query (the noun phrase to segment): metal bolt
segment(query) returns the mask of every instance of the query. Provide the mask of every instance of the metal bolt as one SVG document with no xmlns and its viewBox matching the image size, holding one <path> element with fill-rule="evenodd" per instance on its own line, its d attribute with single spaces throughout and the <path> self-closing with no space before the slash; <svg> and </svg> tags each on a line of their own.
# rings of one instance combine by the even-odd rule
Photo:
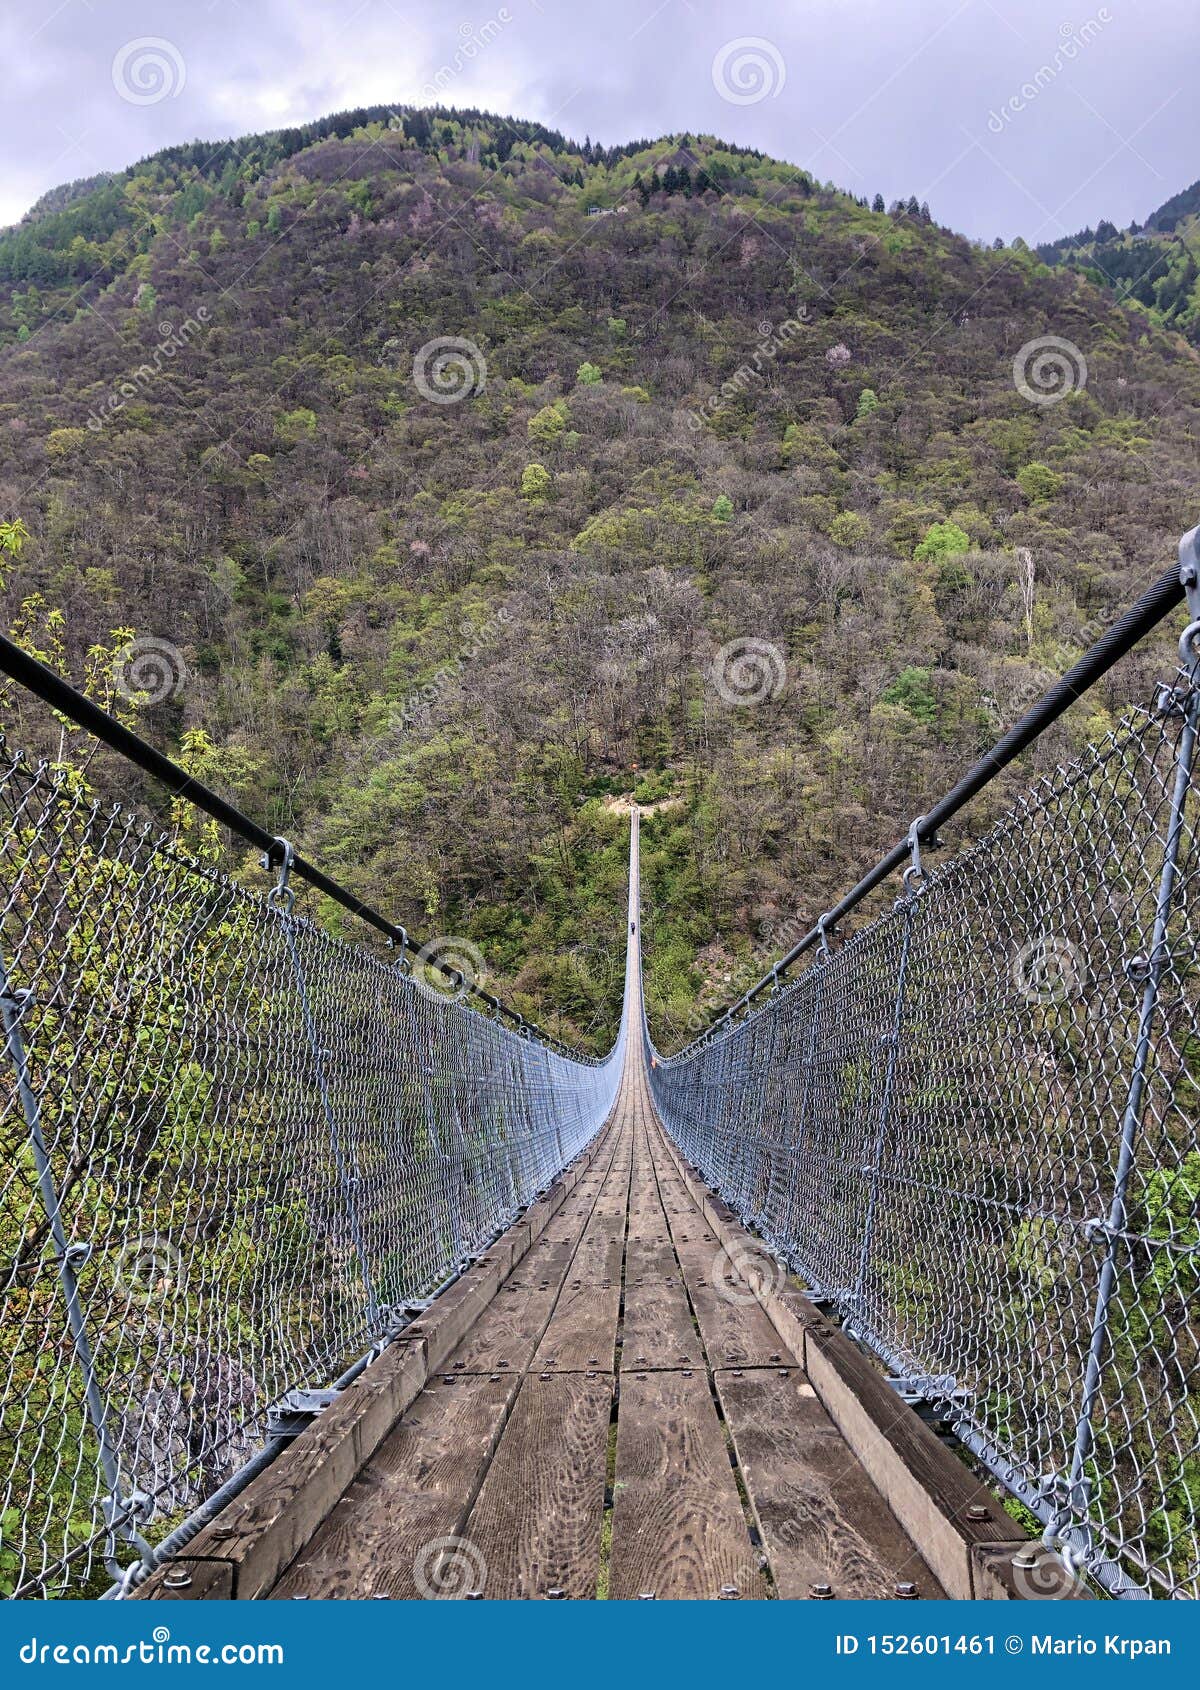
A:
<svg viewBox="0 0 1200 1690">
<path fill-rule="evenodd" d="M 548 1600 L 561 1600 L 566 1598 L 566 1592 L 560 1588 L 556 1587 L 548 1590 L 546 1594 Z"/>
<path fill-rule="evenodd" d="M 895 1595 L 901 1599 L 917 1599 L 918 1591 L 916 1584 L 909 1582 L 898 1582 L 895 1587 Z"/>
<path fill-rule="evenodd" d="M 827 1583 L 811 1583 L 809 1588 L 811 1599 L 823 1600 L 832 1599 L 832 1587 Z"/>
<path fill-rule="evenodd" d="M 1018 1551 L 1012 1558 L 1012 1566 L 1018 1570 L 1037 1570 L 1040 1565 L 1038 1551 L 1031 1549 L 1024 1549 Z"/>
<path fill-rule="evenodd" d="M 483 1600 L 483 1592 L 479 1590 L 473 1590 L 465 1593 L 464 1600 Z"/>
<path fill-rule="evenodd" d="M 192 1574 L 183 1567 L 170 1569 L 165 1576 L 163 1581 L 165 1588 L 176 1589 L 186 1588 L 192 1584 Z"/>
<path fill-rule="evenodd" d="M 647 1601 L 656 1600 L 656 1595 L 652 1592 L 643 1592 L 639 1594 L 638 1600 Z"/>
<path fill-rule="evenodd" d="M 726 1600 L 739 1599 L 739 1592 L 736 1585 L 726 1584 L 721 1587 L 719 1595 L 719 1599 Z"/>
<path fill-rule="evenodd" d="M 968 1508 L 966 1517 L 969 1521 L 978 1523 L 985 1522 L 990 1519 L 990 1511 L 986 1506 L 978 1505 L 974 1505 Z"/>
</svg>

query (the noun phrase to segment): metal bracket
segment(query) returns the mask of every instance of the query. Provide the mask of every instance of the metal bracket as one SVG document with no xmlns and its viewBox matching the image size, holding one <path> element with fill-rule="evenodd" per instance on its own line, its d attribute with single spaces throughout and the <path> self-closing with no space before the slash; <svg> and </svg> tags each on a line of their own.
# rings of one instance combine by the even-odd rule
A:
<svg viewBox="0 0 1200 1690">
<path fill-rule="evenodd" d="M 333 1388 L 314 1389 L 296 1388 L 286 1393 L 267 1413 L 267 1436 L 276 1439 L 293 1439 L 306 1429 L 318 1415 L 335 1402 L 341 1393 Z"/>
<path fill-rule="evenodd" d="M 819 936 L 818 957 L 823 963 L 831 960 L 832 954 L 829 943 L 828 929 L 830 922 L 830 915 L 828 911 L 818 918 L 816 925 Z"/>
<path fill-rule="evenodd" d="M 923 888 L 926 878 L 922 863 L 920 834 L 919 830 L 926 817 L 922 815 L 913 820 L 908 831 L 907 840 L 910 852 L 910 864 L 903 870 L 902 878 L 905 890 L 910 895 L 916 895 Z"/>
<path fill-rule="evenodd" d="M 294 908 L 295 894 L 289 883 L 295 856 L 293 847 L 285 837 L 277 836 L 274 842 L 276 849 L 265 852 L 260 860 L 263 868 L 269 872 L 278 856 L 279 860 L 278 879 L 267 900 L 288 913 Z"/>
</svg>

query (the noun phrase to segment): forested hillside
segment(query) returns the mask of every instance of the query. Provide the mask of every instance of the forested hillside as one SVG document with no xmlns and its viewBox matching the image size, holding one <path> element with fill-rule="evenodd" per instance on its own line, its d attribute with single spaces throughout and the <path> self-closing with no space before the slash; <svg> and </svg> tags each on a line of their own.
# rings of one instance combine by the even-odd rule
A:
<svg viewBox="0 0 1200 1690">
<path fill-rule="evenodd" d="M 1178 534 L 1197 520 L 1196 436 L 1200 370 L 1186 342 L 1024 249 L 982 250 L 936 226 L 917 205 L 872 208 L 778 162 L 693 135 L 605 150 L 486 113 L 362 112 L 230 146 L 179 147 L 117 175 L 59 191 L 0 242 L 0 510 L 30 535 L 6 567 L 4 624 L 271 825 L 419 933 L 462 935 L 488 957 L 491 985 L 567 1036 L 605 1044 L 619 1008 L 625 842 L 614 794 L 667 801 L 643 828 L 652 1009 L 663 1041 L 770 961 L 1169 562 Z M 1170 659 L 1172 629 L 1039 750 L 1043 762 L 1092 735 Z M 113 657 L 132 636 L 168 646 L 161 678 L 113 687 Z M 0 716 L 14 737 L 57 759 L 60 727 L 9 693 Z M 99 758 L 86 771 L 97 794 L 160 801 Z M 1049 335 L 1069 344 L 1049 373 L 1028 348 Z"/>
<path fill-rule="evenodd" d="M 1195 344 L 1200 344 L 1200 181 L 1168 199 L 1141 225 L 1135 223 L 1123 231 L 1106 219 L 1073 235 L 1038 247 L 1038 256 L 1050 264 L 1071 266 L 1101 286 L 1108 286 L 1120 302 L 1145 311 L 1154 323 L 1175 329 Z"/>
</svg>

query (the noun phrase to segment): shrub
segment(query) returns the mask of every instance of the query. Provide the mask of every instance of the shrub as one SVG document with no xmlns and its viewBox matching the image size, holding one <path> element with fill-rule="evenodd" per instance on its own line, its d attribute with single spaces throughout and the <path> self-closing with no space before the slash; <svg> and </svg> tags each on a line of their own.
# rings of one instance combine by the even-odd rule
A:
<svg viewBox="0 0 1200 1690">
<path fill-rule="evenodd" d="M 932 524 L 923 540 L 916 548 L 913 555 L 916 561 L 938 561 L 967 552 L 970 548 L 970 538 L 964 530 L 951 520 Z"/>
<path fill-rule="evenodd" d="M 551 476 L 544 466 L 538 463 L 530 463 L 522 473 L 520 492 L 530 502 L 542 500 L 547 497 L 551 484 Z"/>
<path fill-rule="evenodd" d="M 911 666 L 904 669 L 882 694 L 882 702 L 900 706 L 917 720 L 926 724 L 932 722 L 937 714 L 937 702 L 931 687 L 931 671 L 926 668 Z"/>
<path fill-rule="evenodd" d="M 830 538 L 840 547 L 850 548 L 864 545 L 870 538 L 871 530 L 869 521 L 857 512 L 851 511 L 843 511 L 834 518 L 829 529 Z"/>
<path fill-rule="evenodd" d="M 1032 504 L 1047 502 L 1061 491 L 1065 483 L 1065 478 L 1041 462 L 1031 462 L 1023 467 L 1017 474 L 1015 479 L 1024 497 Z"/>
</svg>

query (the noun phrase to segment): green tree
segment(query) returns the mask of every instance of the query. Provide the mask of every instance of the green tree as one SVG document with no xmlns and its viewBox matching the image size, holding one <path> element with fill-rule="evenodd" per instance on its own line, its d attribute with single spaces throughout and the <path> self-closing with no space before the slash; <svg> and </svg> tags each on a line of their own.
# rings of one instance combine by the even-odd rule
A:
<svg viewBox="0 0 1200 1690">
<path fill-rule="evenodd" d="M 542 501 L 547 497 L 551 486 L 551 476 L 544 466 L 538 463 L 531 463 L 523 470 L 520 489 L 522 496 L 531 502 Z"/>
<path fill-rule="evenodd" d="M 583 385 L 597 385 L 603 380 L 602 372 L 599 367 L 590 362 L 585 361 L 578 368 L 576 374 L 578 382 Z"/>
<path fill-rule="evenodd" d="M 541 444 L 552 446 L 558 442 L 569 420 L 569 415 L 565 401 L 559 400 L 542 408 L 528 421 L 528 433 L 531 438 Z"/>
<path fill-rule="evenodd" d="M 1015 479 L 1025 498 L 1032 504 L 1047 502 L 1058 494 L 1065 484 L 1065 478 L 1042 462 L 1031 462 L 1023 467 L 1017 474 Z"/>
<path fill-rule="evenodd" d="M 727 522 L 734 513 L 734 506 L 732 501 L 725 493 L 717 495 L 712 507 L 712 515 L 720 522 Z"/>
<path fill-rule="evenodd" d="M 836 516 L 830 526 L 830 537 L 836 545 L 847 548 L 862 547 L 870 539 L 871 529 L 869 521 L 859 513 L 852 511 L 843 511 Z"/>
<path fill-rule="evenodd" d="M 855 421 L 861 421 L 877 409 L 879 402 L 877 395 L 873 389 L 866 387 L 861 392 L 857 405 L 855 416 Z"/>
<path fill-rule="evenodd" d="M 939 561 L 969 551 L 971 542 L 967 533 L 952 520 L 934 523 L 914 552 L 914 558 L 919 561 Z"/>
<path fill-rule="evenodd" d="M 931 672 L 927 667 L 907 666 L 885 690 L 882 695 L 882 702 L 900 706 L 921 723 L 928 724 L 937 717 L 937 701 L 931 687 Z"/>
</svg>

